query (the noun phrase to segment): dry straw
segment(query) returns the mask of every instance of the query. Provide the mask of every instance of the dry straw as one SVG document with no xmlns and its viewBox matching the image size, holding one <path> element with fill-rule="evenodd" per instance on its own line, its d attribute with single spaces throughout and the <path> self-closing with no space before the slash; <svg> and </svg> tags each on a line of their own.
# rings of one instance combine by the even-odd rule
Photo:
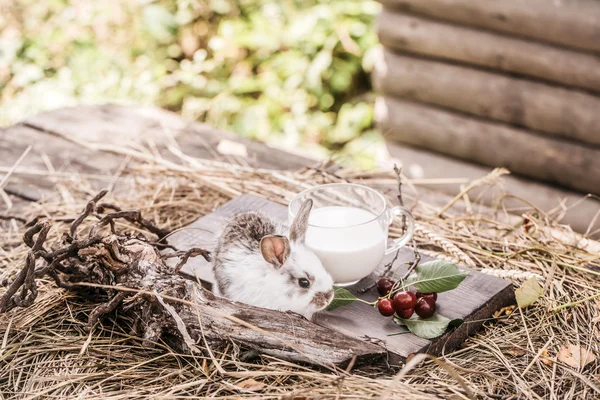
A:
<svg viewBox="0 0 600 400">
<path fill-rule="evenodd" d="M 498 178 L 498 174 L 466 186 L 462 194 L 442 208 L 417 199 L 411 208 L 417 219 L 416 241 L 422 250 L 513 280 L 516 284 L 531 276 L 539 277 L 545 291 L 543 297 L 531 308 L 506 310 L 484 324 L 483 330 L 465 342 L 462 348 L 435 359 L 418 359 L 405 367 L 394 365 L 357 366 L 350 373 L 311 369 L 265 356 L 258 356 L 233 344 L 194 355 L 179 354 L 161 343 L 150 349 L 129 334 L 129 321 L 115 313 L 90 333 L 84 331 L 86 316 L 94 306 L 46 281 L 38 282 L 40 295 L 33 306 L 0 315 L 0 393 L 7 399 L 61 398 L 110 399 L 139 398 L 167 399 L 178 398 L 325 398 L 340 399 L 389 398 L 416 399 L 453 398 L 510 399 L 586 399 L 600 396 L 600 365 L 595 361 L 586 366 L 570 365 L 557 359 L 562 346 L 574 345 L 600 356 L 599 331 L 600 312 L 594 298 L 556 313 L 549 310 L 560 305 L 584 299 L 600 292 L 600 254 L 588 250 L 598 243 L 588 240 L 572 242 L 573 233 L 537 211 L 526 220 L 477 206 L 468 198 L 471 188 L 493 184 Z M 179 156 L 177 164 L 128 151 L 127 155 L 138 162 L 135 167 L 125 168 L 113 181 L 113 201 L 125 209 L 139 209 L 163 229 L 178 230 L 239 194 L 250 193 L 285 205 L 296 192 L 316 184 L 346 180 L 379 187 L 382 181 L 393 181 L 393 172 L 366 174 L 341 169 L 330 175 L 321 168 L 308 168 L 294 172 L 275 172 Z M 61 182 L 58 197 L 27 206 L 19 215 L 27 220 L 36 217 L 68 222 L 97 191 L 99 183 L 82 176 L 62 174 L 49 177 Z M 21 242 L 23 222 L 7 219 L 0 221 L 0 281 L 11 279 L 23 265 L 27 249 Z M 56 240 L 69 225 L 64 223 L 64 229 L 52 229 L 49 240 Z M 122 152 L 117 147 L 103 150 Z M 391 235 L 401 231 L 397 226 Z"/>
</svg>

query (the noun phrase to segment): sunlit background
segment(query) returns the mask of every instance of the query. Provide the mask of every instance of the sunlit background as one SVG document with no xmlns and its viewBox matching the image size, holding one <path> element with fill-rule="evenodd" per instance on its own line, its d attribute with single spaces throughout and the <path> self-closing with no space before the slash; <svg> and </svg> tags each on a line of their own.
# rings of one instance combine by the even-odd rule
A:
<svg viewBox="0 0 600 400">
<path fill-rule="evenodd" d="M 34 113 L 84 103 L 114 103 L 155 105 L 249 138 L 257 139 L 279 147 L 301 149 L 316 157 L 335 156 L 358 167 L 370 168 L 384 155 L 383 140 L 373 127 L 373 94 L 369 77 L 378 44 L 373 22 L 381 6 L 372 0 L 171 0 L 145 1 L 114 0 L 0 0 L 0 126 L 14 123 Z"/>
</svg>

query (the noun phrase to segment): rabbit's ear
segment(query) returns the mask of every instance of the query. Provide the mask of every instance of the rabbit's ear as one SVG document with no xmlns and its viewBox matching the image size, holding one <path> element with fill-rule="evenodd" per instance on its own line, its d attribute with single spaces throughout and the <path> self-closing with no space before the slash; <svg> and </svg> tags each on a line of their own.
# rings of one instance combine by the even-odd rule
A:
<svg viewBox="0 0 600 400">
<path fill-rule="evenodd" d="M 309 215 L 313 205 L 313 200 L 308 198 L 302 205 L 299 210 L 297 215 L 291 225 L 290 230 L 290 240 L 293 242 L 304 243 L 307 230 L 308 226 Z"/>
<path fill-rule="evenodd" d="M 261 254 L 266 261 L 278 268 L 284 264 L 290 253 L 290 248 L 288 239 L 286 237 L 277 235 L 267 235 L 261 239 L 260 246 Z"/>
</svg>

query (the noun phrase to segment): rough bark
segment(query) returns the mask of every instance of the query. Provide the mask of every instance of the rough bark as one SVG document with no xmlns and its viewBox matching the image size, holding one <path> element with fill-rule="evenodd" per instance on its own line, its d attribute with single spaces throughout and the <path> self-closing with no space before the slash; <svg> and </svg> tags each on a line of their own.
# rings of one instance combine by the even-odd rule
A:
<svg viewBox="0 0 600 400">
<path fill-rule="evenodd" d="M 19 273 L 0 300 L 0 312 L 7 312 L 16 307 L 27 307 L 33 303 L 37 295 L 35 277 L 51 276 L 58 286 L 75 292 L 98 305 L 88 316 L 87 328 L 91 330 L 102 316 L 116 309 L 129 315 L 134 322 L 133 333 L 147 340 L 148 344 L 163 340 L 185 351 L 207 351 L 207 346 L 220 347 L 231 341 L 267 354 L 271 354 L 286 360 L 316 364 L 324 366 L 347 363 L 353 360 L 360 362 L 381 356 L 386 352 L 382 347 L 323 328 L 296 314 L 263 309 L 233 302 L 217 297 L 199 285 L 176 274 L 176 269 L 168 266 L 165 261 L 173 254 L 161 254 L 159 247 L 144 237 L 116 233 L 114 219 L 123 218 L 150 232 L 162 232 L 141 217 L 139 212 L 117 212 L 100 215 L 105 209 L 114 209 L 114 206 L 97 204 L 107 192 L 103 191 L 90 201 L 83 213 L 72 223 L 70 232 L 64 232 L 62 246 L 50 251 L 44 247 L 51 225 L 47 222 L 38 222 L 25 233 L 24 241 L 31 248 L 25 268 Z M 89 217 L 96 217 L 98 221 L 87 234 L 80 237 L 79 226 Z M 182 260 L 199 255 L 209 259 L 209 253 L 201 249 L 175 253 Z M 42 265 L 35 269 L 37 259 Z"/>
<path fill-rule="evenodd" d="M 600 145 L 600 97 L 581 92 L 476 69 L 384 51 L 383 60 L 378 66 L 374 81 L 379 90 L 387 94 L 463 112 L 477 116 L 520 126 L 545 133 L 564 137 L 578 142 Z"/>
<path fill-rule="evenodd" d="M 386 48 L 423 55 L 434 58 L 448 60 L 518 74 L 591 91 L 600 92 L 600 58 L 594 55 L 528 40 L 434 20 L 404 13 L 400 11 L 385 8 L 378 17 L 377 30 L 381 42 Z"/>
<path fill-rule="evenodd" d="M 501 0 L 380 0 L 384 5 L 394 8 L 457 23 L 511 34 L 578 49 L 600 53 L 600 2 L 593 0 L 563 0 L 559 1 L 543 0 Z"/>
<path fill-rule="evenodd" d="M 394 98 L 386 97 L 376 105 L 377 120 L 381 129 L 390 139 L 441 153 L 495 167 L 505 167 L 515 173 L 562 185 L 587 193 L 600 194 L 600 151 L 564 140 L 541 136 L 533 132 L 483 120 L 429 106 Z"/>
</svg>

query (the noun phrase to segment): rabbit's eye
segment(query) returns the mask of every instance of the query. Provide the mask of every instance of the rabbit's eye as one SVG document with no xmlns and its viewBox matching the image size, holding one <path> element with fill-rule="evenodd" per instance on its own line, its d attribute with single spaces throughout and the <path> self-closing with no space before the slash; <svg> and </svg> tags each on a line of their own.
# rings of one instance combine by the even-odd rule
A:
<svg viewBox="0 0 600 400">
<path fill-rule="evenodd" d="M 299 280 L 298 278 L 298 283 L 300 287 L 305 288 L 311 287 L 310 286 L 310 281 L 308 279 L 304 278 L 300 278 Z"/>
</svg>

